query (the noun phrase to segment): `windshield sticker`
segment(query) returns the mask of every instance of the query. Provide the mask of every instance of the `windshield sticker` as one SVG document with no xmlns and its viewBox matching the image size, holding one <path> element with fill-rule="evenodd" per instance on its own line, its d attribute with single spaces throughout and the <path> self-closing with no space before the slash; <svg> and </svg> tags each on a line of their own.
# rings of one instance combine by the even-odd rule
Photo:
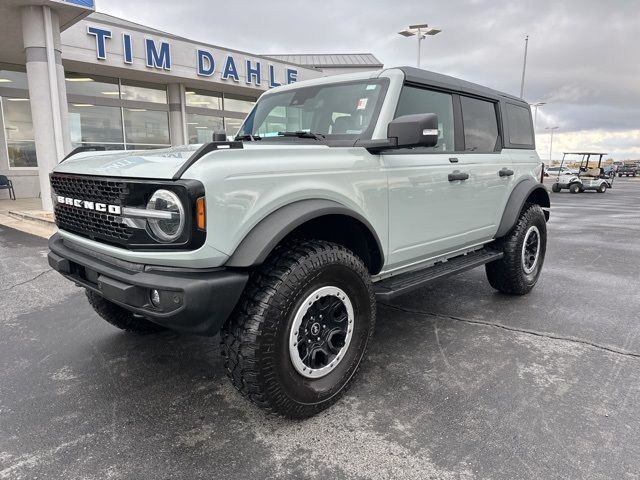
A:
<svg viewBox="0 0 640 480">
<path fill-rule="evenodd" d="M 358 110 L 362 110 L 366 109 L 368 98 L 362 98 L 358 101 L 356 109 Z"/>
<path fill-rule="evenodd" d="M 367 92 L 369 90 L 375 90 L 377 86 L 378 85 L 372 84 L 368 85 L 366 87 Z"/>
</svg>

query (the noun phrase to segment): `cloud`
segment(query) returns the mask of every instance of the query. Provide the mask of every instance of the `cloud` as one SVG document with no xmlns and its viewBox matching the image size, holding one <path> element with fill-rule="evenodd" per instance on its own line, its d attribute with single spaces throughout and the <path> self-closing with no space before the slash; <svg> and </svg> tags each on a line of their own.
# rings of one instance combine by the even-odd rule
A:
<svg viewBox="0 0 640 480">
<path fill-rule="evenodd" d="M 531 102 L 546 101 L 538 116 L 538 126 L 542 128 L 552 122 L 567 134 L 571 132 L 588 143 L 599 141 L 597 131 L 616 131 L 611 138 L 611 151 L 640 157 L 640 139 L 636 133 L 640 123 L 640 37 L 637 33 L 640 4 L 637 0 L 525 0 L 521 1 L 479 0 L 409 0 L 362 0 L 351 2 L 328 0 L 313 6 L 307 3 L 276 0 L 267 3 L 250 0 L 224 8 L 205 0 L 193 0 L 178 3 L 169 0 L 139 1 L 112 0 L 98 3 L 99 10 L 185 37 L 256 53 L 315 53 L 372 52 L 388 66 L 415 64 L 416 40 L 402 37 L 396 33 L 409 24 L 425 22 L 442 28 L 444 32 L 423 41 L 422 67 L 456 76 L 514 94 L 519 94 L 525 34 L 530 36 L 524 96 Z"/>
</svg>

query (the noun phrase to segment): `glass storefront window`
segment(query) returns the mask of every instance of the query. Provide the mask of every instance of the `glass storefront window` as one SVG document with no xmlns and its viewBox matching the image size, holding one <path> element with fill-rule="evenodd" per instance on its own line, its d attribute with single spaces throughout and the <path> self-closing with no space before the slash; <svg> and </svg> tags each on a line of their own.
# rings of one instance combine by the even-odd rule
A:
<svg viewBox="0 0 640 480">
<path fill-rule="evenodd" d="M 124 108 L 123 111 L 125 131 L 125 135 L 127 146 L 136 144 L 151 145 L 170 145 L 169 124 L 168 112 L 164 111 L 152 111 L 144 109 L 130 108 Z"/>
<path fill-rule="evenodd" d="M 227 135 L 230 136 L 235 136 L 237 133 L 243 121 L 244 120 L 232 118 L 225 118 L 225 130 Z"/>
<path fill-rule="evenodd" d="M 2 99 L 2 107 L 10 168 L 33 168 L 37 167 L 37 162 L 30 106 L 29 100 L 24 98 L 10 98 L 6 97 Z"/>
<path fill-rule="evenodd" d="M 138 101 L 167 104 L 167 91 L 165 85 L 155 85 L 122 80 L 121 91 L 122 100 Z"/>
<path fill-rule="evenodd" d="M 223 119 L 219 117 L 195 114 L 187 114 L 188 143 L 193 144 L 212 142 L 212 136 L 214 131 L 223 129 Z"/>
<path fill-rule="evenodd" d="M 65 75 L 67 95 L 82 95 L 100 98 L 120 99 L 120 94 L 118 78 L 103 77 L 78 73 L 66 72 Z"/>
<path fill-rule="evenodd" d="M 71 103 L 69 106 L 69 123 L 72 143 L 77 144 L 97 143 L 98 144 L 121 144 L 124 140 L 123 134 L 121 110 L 117 107 L 97 106 L 96 105 Z"/>
<path fill-rule="evenodd" d="M 222 99 L 221 94 L 213 92 L 207 92 L 196 90 L 188 90 L 185 92 L 186 104 L 187 107 L 196 107 L 214 109 L 222 110 Z"/>
<path fill-rule="evenodd" d="M 27 77 L 25 72 L 8 70 L 0 70 L 0 87 L 5 88 L 12 88 L 19 89 L 28 90 Z"/>
<path fill-rule="evenodd" d="M 224 99 L 224 110 L 238 112 L 247 113 L 251 111 L 256 102 L 256 100 L 250 97 L 246 97 L 233 95 L 225 94 Z"/>
</svg>

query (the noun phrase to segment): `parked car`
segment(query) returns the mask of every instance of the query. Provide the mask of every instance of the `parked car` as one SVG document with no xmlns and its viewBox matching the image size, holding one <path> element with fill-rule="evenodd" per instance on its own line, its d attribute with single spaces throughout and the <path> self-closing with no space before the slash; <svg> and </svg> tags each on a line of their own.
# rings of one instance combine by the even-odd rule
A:
<svg viewBox="0 0 640 480">
<path fill-rule="evenodd" d="M 526 295 L 537 283 L 545 259 L 549 195 L 541 184 L 542 164 L 536 153 L 529 104 L 518 98 L 454 78 L 406 67 L 312 80 L 275 88 L 263 94 L 245 120 L 234 140 L 143 152 L 79 152 L 56 166 L 51 176 L 59 232 L 50 239 L 49 263 L 54 269 L 85 289 L 90 304 L 103 319 L 128 332 L 146 333 L 166 329 L 209 336 L 220 332 L 224 367 L 234 386 L 246 397 L 268 411 L 298 418 L 309 417 L 333 404 L 354 378 L 372 336 L 376 315 L 376 299 L 386 301 L 438 279 L 483 265 L 490 284 L 501 293 Z"/>
<path fill-rule="evenodd" d="M 639 164 L 635 163 L 628 163 L 621 165 L 618 169 L 617 174 L 618 172 L 618 177 L 622 177 L 623 175 L 627 177 L 631 176 L 634 177 L 639 173 L 640 168 Z"/>
<path fill-rule="evenodd" d="M 567 175 L 571 174 L 576 175 L 578 171 L 569 167 L 562 167 L 546 167 L 544 175 L 546 177 L 556 177 L 560 175 Z"/>
</svg>

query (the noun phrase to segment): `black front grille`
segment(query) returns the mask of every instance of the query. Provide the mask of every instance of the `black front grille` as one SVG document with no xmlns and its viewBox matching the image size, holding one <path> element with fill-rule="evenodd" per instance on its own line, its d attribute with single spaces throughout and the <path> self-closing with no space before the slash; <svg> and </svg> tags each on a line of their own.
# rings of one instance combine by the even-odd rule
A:
<svg viewBox="0 0 640 480">
<path fill-rule="evenodd" d="M 56 201 L 54 210 L 57 224 L 59 228 L 93 238 L 98 238 L 119 243 L 129 240 L 134 235 L 134 229 L 122 223 L 120 217 L 110 214 L 62 203 Z M 50 179 L 52 188 L 56 196 L 60 196 L 92 202 L 99 202 L 108 205 L 116 205 L 121 206 L 125 204 L 130 191 L 126 182 L 116 181 L 87 177 L 82 177 L 59 174 L 52 174 Z"/>
<path fill-rule="evenodd" d="M 88 177 L 80 177 L 57 174 L 51 175 L 51 186 L 57 195 L 114 205 L 122 205 L 130 192 L 125 182 L 99 179 Z"/>
</svg>

